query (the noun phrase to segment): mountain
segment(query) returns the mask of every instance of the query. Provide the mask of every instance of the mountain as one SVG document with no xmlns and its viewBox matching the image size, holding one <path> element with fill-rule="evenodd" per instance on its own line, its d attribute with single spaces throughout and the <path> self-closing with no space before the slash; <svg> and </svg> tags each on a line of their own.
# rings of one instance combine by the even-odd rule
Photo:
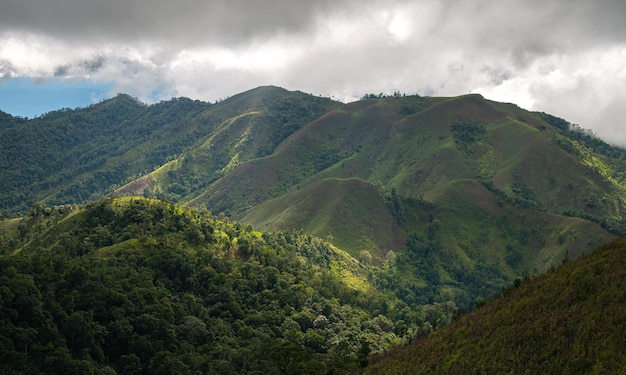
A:
<svg viewBox="0 0 626 375">
<path fill-rule="evenodd" d="M 147 106 L 124 94 L 78 110 L 61 110 L 28 120 L 0 113 L 0 312 L 2 365 L 25 373 L 50 372 L 146 373 L 161 368 L 230 373 L 252 372 L 285 373 L 344 371 L 366 362 L 366 356 L 399 345 L 419 333 L 446 326 L 459 311 L 466 311 L 522 278 L 544 273 L 626 233 L 625 202 L 626 151 L 611 146 L 562 119 L 473 95 L 438 97 L 368 95 L 359 101 L 346 104 L 266 85 L 212 104 L 180 98 Z M 600 349 L 589 361 L 570 364 L 585 369 L 614 369 L 613 354 L 599 341 L 578 346 L 571 356 Z M 532 305 L 538 322 L 554 325 L 553 318 L 562 314 L 545 308 L 560 295 L 550 291 L 543 307 Z M 443 363 L 479 368 L 484 364 L 463 362 L 474 353 L 457 348 Z M 515 358 L 545 360 L 543 354 L 526 350 Z M 583 340 L 569 332 L 565 337 L 555 328 L 553 332 L 567 344 Z M 597 290 L 587 276 L 575 288 Z M 523 335 L 517 342 L 538 338 Z M 524 320 L 535 317 L 526 310 Z"/>
<path fill-rule="evenodd" d="M 626 151 L 612 147 L 564 121 L 548 114 L 529 112 L 511 104 L 492 102 L 476 94 L 456 97 L 373 96 L 348 104 L 269 86 L 256 88 L 214 104 L 178 99 L 147 106 L 125 95 L 83 109 L 54 112 L 40 118 L 0 126 L 2 146 L 0 204 L 6 216 L 26 212 L 33 202 L 52 204 L 85 203 L 109 195 L 144 195 L 220 213 L 260 230 L 302 230 L 327 240 L 373 270 L 371 281 L 381 290 L 398 295 L 409 306 L 452 302 L 460 309 L 472 308 L 477 299 L 489 297 L 517 278 L 540 273 L 625 233 L 624 206 Z"/>
<path fill-rule="evenodd" d="M 493 102 L 474 94 L 452 98 L 394 97 L 367 99 L 341 106 L 312 121 L 289 137 L 269 156 L 240 163 L 232 171 L 183 201 L 190 205 L 226 212 L 232 217 L 261 229 L 300 229 L 328 239 L 360 260 L 383 266 L 391 249 L 394 266 L 381 269 L 378 282 L 396 292 L 400 289 L 405 302 L 423 304 L 452 300 L 462 308 L 469 308 L 477 297 L 486 298 L 520 276 L 543 272 L 567 258 L 574 258 L 624 232 L 624 153 L 570 128 L 566 122 L 543 113 L 531 113 L 513 105 Z"/>
<path fill-rule="evenodd" d="M 189 119 L 198 115 L 208 105 L 187 99 L 178 99 L 148 107 L 127 95 L 119 95 L 112 99 L 89 107 L 76 110 L 59 110 L 38 118 L 0 127 L 0 139 L 2 150 L 0 185 L 0 206 L 9 212 L 24 212 L 34 201 L 43 201 L 52 204 L 79 203 L 99 198 L 112 186 L 119 185 L 148 171 L 181 151 L 198 137 L 198 125 L 189 126 Z"/>
<path fill-rule="evenodd" d="M 501 297 L 490 301 L 470 313 L 463 315 L 445 327 L 406 346 L 372 359 L 363 374 L 434 374 L 517 373 L 559 373 L 563 374 L 622 373 L 626 368 L 626 337 L 624 333 L 626 326 L 626 239 L 621 238 L 541 276 L 520 282 L 504 290 Z"/>
<path fill-rule="evenodd" d="M 621 161 L 599 157 L 564 136 L 538 116 L 514 107 L 488 101 L 475 95 L 456 98 L 388 98 L 380 100 L 366 100 L 343 106 L 310 123 L 291 137 L 269 157 L 244 164 L 190 201 L 194 205 L 206 204 L 218 210 L 230 210 L 234 216 L 243 218 L 252 213 L 261 204 L 313 182 L 331 178 L 359 178 L 379 187 L 388 194 L 393 190 L 397 196 L 439 204 L 469 195 L 484 195 L 477 199 L 484 210 L 495 210 L 494 205 L 505 206 L 511 204 L 522 208 L 571 216 L 586 216 L 598 222 L 606 219 L 608 225 L 623 227 L 621 220 L 623 183 L 620 179 Z M 249 181 L 264 181 L 259 187 Z"/>
<path fill-rule="evenodd" d="M 88 107 L 75 110 L 59 110 L 28 121 L 0 115 L 0 142 L 2 149 L 0 184 L 0 207 L 7 215 L 26 212 L 32 203 L 39 201 L 51 204 L 81 203 L 101 198 L 122 186 L 141 177 L 173 160 L 185 167 L 180 158 L 184 154 L 188 159 L 198 156 L 197 163 L 215 163 L 198 168 L 203 172 L 207 168 L 223 169 L 232 143 L 217 144 L 220 153 L 207 152 L 206 136 L 221 139 L 219 134 L 226 134 L 230 143 L 230 132 L 242 132 L 255 135 L 247 142 L 239 142 L 245 150 L 238 159 L 246 161 L 246 157 L 259 157 L 271 153 L 277 143 L 314 117 L 319 116 L 338 104 L 327 99 L 319 98 L 310 99 L 304 108 L 301 104 L 303 95 L 272 87 L 261 87 L 223 102 L 212 104 L 180 98 L 148 106 L 127 95 L 121 94 L 112 99 Z M 178 181 L 168 181 L 171 198 L 177 198 L 190 182 L 198 190 L 215 176 L 195 175 Z M 184 153 L 192 149 L 197 150 L 192 154 Z"/>
<path fill-rule="evenodd" d="M 163 196 L 186 204 L 216 181 L 232 172 L 241 164 L 266 157 L 272 154 L 281 142 L 305 125 L 340 105 L 330 99 L 314 97 L 300 92 L 290 92 L 280 88 L 269 86 L 251 90 L 232 97 L 216 105 L 206 114 L 211 116 L 207 123 L 212 125 L 197 142 L 191 145 L 185 152 L 175 159 L 161 166 L 144 178 L 148 181 L 147 193 L 156 196 Z M 142 180 L 123 187 L 123 193 L 140 194 L 146 190 Z"/>
</svg>

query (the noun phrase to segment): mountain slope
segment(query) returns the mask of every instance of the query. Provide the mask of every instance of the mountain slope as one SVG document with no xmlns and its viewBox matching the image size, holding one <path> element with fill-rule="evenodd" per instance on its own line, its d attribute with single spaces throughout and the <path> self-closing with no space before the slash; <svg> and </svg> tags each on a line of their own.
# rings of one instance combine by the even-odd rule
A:
<svg viewBox="0 0 626 375">
<path fill-rule="evenodd" d="M 593 252 L 539 277 L 518 283 L 502 292 L 504 297 L 495 299 L 412 344 L 371 360 L 371 365 L 365 369 L 365 374 L 432 374 L 517 373 L 563 373 L 578 374 L 601 373 L 623 373 L 626 369 L 626 337 L 623 333 L 626 328 L 626 239 L 622 238 L 597 249 Z"/>
<path fill-rule="evenodd" d="M 321 236 L 332 236 L 332 241 L 358 258 L 365 249 L 382 265 L 389 249 L 401 253 L 400 262 L 410 263 L 411 246 L 430 249 L 434 257 L 426 268 L 409 270 L 436 290 L 428 298 L 418 284 L 406 286 L 412 301 L 432 302 L 451 298 L 467 308 L 477 296 L 485 298 L 519 276 L 542 272 L 566 258 L 573 258 L 613 238 L 624 230 L 624 181 L 620 171 L 626 167 L 622 159 L 594 153 L 571 133 L 552 124 L 555 119 L 547 115 L 528 112 L 512 105 L 488 101 L 476 94 L 453 98 L 398 97 L 364 100 L 342 106 L 311 122 L 288 138 L 269 156 L 242 163 L 186 203 L 226 212 L 245 223 L 261 228 L 302 228 Z M 401 273 L 390 276 L 396 285 L 403 282 Z M 369 229 L 385 222 L 386 230 L 378 232 Z M 349 200 L 345 192 L 348 185 L 354 189 Z"/>
<path fill-rule="evenodd" d="M 3 157 L 0 161 L 0 207 L 10 212 L 25 211 L 34 201 L 46 201 L 52 203 L 78 203 L 101 196 L 114 186 L 137 177 L 181 151 L 198 136 L 196 126 L 190 126 L 189 121 L 209 105 L 187 99 L 179 99 L 147 106 L 126 95 L 119 95 L 114 98 L 86 108 L 51 112 L 44 116 L 1 128 L 0 137 Z"/>
<path fill-rule="evenodd" d="M 270 155 L 283 140 L 309 122 L 341 104 L 324 98 L 319 98 L 299 92 L 290 92 L 280 88 L 268 86 L 259 88 L 234 96 L 219 104 L 211 112 L 211 123 L 215 123 L 215 129 L 208 131 L 181 156 L 151 173 L 149 178 L 153 183 L 149 193 L 163 196 L 184 202 L 190 202 L 208 186 L 218 179 L 229 174 L 240 164 Z M 212 211 L 216 207 L 209 207 Z M 134 193 L 144 192 L 140 190 Z"/>
<path fill-rule="evenodd" d="M 8 115 L 0 118 L 0 144 L 2 151 L 0 162 L 0 209 L 10 214 L 26 212 L 33 202 L 42 201 L 52 204 L 80 203 L 100 198 L 139 178 L 139 184 L 125 187 L 124 192 L 142 194 L 146 190 L 157 195 L 166 195 L 173 199 L 198 192 L 215 179 L 230 171 L 238 162 L 269 154 L 286 137 L 312 119 L 337 106 L 336 102 L 274 87 L 261 87 L 214 104 L 205 103 L 184 98 L 175 99 L 147 106 L 126 95 L 121 94 L 112 99 L 81 109 L 56 111 L 32 120 L 17 119 Z M 172 161 L 170 165 L 156 173 L 154 180 L 144 176 Z"/>
<path fill-rule="evenodd" d="M 394 189 L 400 195 L 414 198 L 422 196 L 430 201 L 442 200 L 449 183 L 464 179 L 475 179 L 500 196 L 516 204 L 561 214 L 585 215 L 598 221 L 609 219 L 607 225 L 622 226 L 624 182 L 619 172 L 624 166 L 622 161 L 583 155 L 590 151 L 566 138 L 537 115 L 518 109 L 512 110 L 501 104 L 487 101 L 475 95 L 444 100 L 424 98 L 389 98 L 381 100 L 367 100 L 346 105 L 316 120 L 293 135 L 269 158 L 242 165 L 206 191 L 191 204 L 206 203 L 219 210 L 228 209 L 236 213 L 309 182 L 326 177 L 350 178 L 356 177 Z M 243 195 L 237 189 L 246 189 L 250 181 L 264 179 L 268 182 L 255 187 L 255 196 L 229 204 L 219 201 L 234 195 Z M 411 115 L 403 115 L 407 111 L 419 111 Z"/>
<path fill-rule="evenodd" d="M 289 193 L 263 203 L 251 211 L 249 215 L 243 216 L 242 221 L 259 228 L 282 228 L 296 230 L 300 229 L 317 236 L 329 238 L 342 249 L 359 249 L 370 252 L 378 258 L 384 258 L 386 253 L 385 249 L 401 248 L 405 242 L 402 230 L 389 210 L 384 198 L 374 186 L 363 180 L 328 178 L 308 184 L 298 191 Z M 375 223 L 368 219 L 373 217 L 379 218 Z"/>
</svg>

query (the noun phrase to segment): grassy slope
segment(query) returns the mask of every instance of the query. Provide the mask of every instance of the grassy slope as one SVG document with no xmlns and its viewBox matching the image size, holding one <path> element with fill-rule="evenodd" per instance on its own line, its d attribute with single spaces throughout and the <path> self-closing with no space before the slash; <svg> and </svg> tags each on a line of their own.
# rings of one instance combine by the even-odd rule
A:
<svg viewBox="0 0 626 375">
<path fill-rule="evenodd" d="M 195 205 L 206 205 L 218 211 L 228 209 L 237 214 L 243 210 L 254 206 L 268 199 L 297 188 L 297 185 L 318 172 L 331 166 L 337 161 L 350 156 L 358 151 L 359 134 L 367 134 L 370 130 L 368 126 L 375 125 L 374 121 L 364 125 L 356 121 L 346 122 L 352 119 L 345 114 L 345 109 L 341 108 L 323 116 L 296 132 L 282 143 L 270 157 L 254 160 L 244 163 L 211 186 L 191 203 Z M 358 103 L 354 105 L 360 107 L 374 103 Z"/>
<path fill-rule="evenodd" d="M 389 211 L 383 196 L 372 184 L 360 179 L 342 179 L 330 178 L 314 182 L 296 191 L 265 202 L 257 207 L 248 215 L 243 217 L 243 221 L 251 224 L 260 229 L 269 228 L 302 229 L 306 232 L 322 237 L 331 236 L 337 246 L 357 255 L 362 250 L 374 250 L 375 256 L 382 258 L 388 250 L 401 248 L 405 242 L 402 231 Z M 371 216 L 379 218 L 377 222 L 370 221 Z"/>
<path fill-rule="evenodd" d="M 194 204 L 196 196 L 209 184 L 226 175 L 242 163 L 271 154 L 283 140 L 308 122 L 340 104 L 327 99 L 318 98 L 299 92 L 292 92 L 276 87 L 269 86 L 254 89 L 232 97 L 204 112 L 201 116 L 203 122 L 216 125 L 183 154 L 150 174 L 152 194 L 163 195 L 179 201 Z M 134 182 L 125 188 L 128 192 L 141 193 L 142 184 Z"/>
<path fill-rule="evenodd" d="M 495 299 L 456 320 L 449 325 L 410 345 L 373 359 L 364 374 L 415 374 L 526 373 L 623 373 L 626 369 L 626 337 L 623 333 L 626 328 L 626 239 L 622 238 L 599 248 L 590 254 L 568 263 L 558 269 L 505 290 L 505 297 Z"/>
<path fill-rule="evenodd" d="M 599 196 L 615 194 L 616 188 L 569 153 L 554 145 L 555 130 L 539 118 L 514 106 L 487 101 L 476 95 L 455 98 L 390 98 L 382 100 L 367 100 L 345 105 L 309 124 L 288 138 L 271 156 L 244 163 L 213 185 L 191 203 L 229 211 L 236 217 L 257 225 L 311 228 L 321 235 L 333 232 L 330 226 L 319 227 L 321 221 L 307 206 L 294 206 L 290 203 L 306 201 L 309 189 L 319 188 L 318 182 L 330 178 L 357 178 L 365 180 L 388 193 L 392 188 L 402 197 L 425 200 L 434 204 L 439 234 L 455 257 L 467 260 L 473 257 L 466 249 L 480 250 L 490 262 L 505 262 L 507 244 L 520 242 L 521 266 L 513 265 L 510 273 L 541 271 L 566 254 L 577 254 L 613 237 L 593 223 L 581 232 L 580 219 L 556 215 L 583 212 L 590 217 L 602 217 L 618 210 L 609 199 L 596 199 L 598 203 L 592 210 L 585 202 L 590 191 Z M 373 210 L 351 224 L 348 219 L 334 235 L 335 243 L 341 243 L 354 254 L 362 249 L 362 243 L 355 243 L 350 235 L 360 232 L 364 222 L 380 222 L 381 211 Z M 481 124 L 484 133 L 466 144 L 457 141 L 453 126 L 472 122 Z M 404 234 L 414 232 L 425 238 L 427 227 L 423 221 L 402 222 Z M 328 207 L 342 198 L 342 191 L 325 187 L 318 196 L 327 198 Z M 532 259 L 541 247 L 545 252 L 536 261 Z M 375 243 L 369 249 L 385 248 L 387 244 Z M 542 223 L 529 227 L 528 222 Z M 586 244 L 580 238 L 591 238 Z M 476 182 L 483 181 L 489 189 Z"/>
</svg>

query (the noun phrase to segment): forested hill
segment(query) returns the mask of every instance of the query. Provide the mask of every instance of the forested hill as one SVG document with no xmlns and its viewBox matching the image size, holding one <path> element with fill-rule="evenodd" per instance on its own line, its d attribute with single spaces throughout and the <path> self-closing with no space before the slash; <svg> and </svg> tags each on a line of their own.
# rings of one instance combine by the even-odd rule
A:
<svg viewBox="0 0 626 375">
<path fill-rule="evenodd" d="M 372 359 L 364 374 L 509 374 L 617 374 L 626 372 L 626 239 L 622 238 L 599 248 L 587 255 L 534 279 L 518 282 L 503 291 L 501 298 L 497 298 L 452 322 L 447 326 L 409 345 Z"/>
<path fill-rule="evenodd" d="M 187 99 L 177 99 L 148 107 L 129 96 L 120 94 L 114 98 L 89 107 L 73 110 L 60 110 L 26 121 L 13 122 L 7 121 L 0 128 L 0 145 L 2 152 L 0 163 L 0 207 L 6 212 L 25 212 L 33 202 L 46 200 L 52 203 L 79 203 L 99 198 L 113 187 L 135 178 L 180 152 L 206 131 L 188 125 L 189 121 L 210 105 Z"/>
<path fill-rule="evenodd" d="M 28 217 L 0 222 L 0 354 L 0 373 L 23 374 L 242 374 L 246 373 L 281 374 L 323 374 L 343 372 L 359 366 L 368 354 L 391 348 L 419 330 L 425 316 L 421 308 L 410 308 L 392 296 L 378 292 L 368 280 L 368 271 L 352 258 L 326 242 L 302 233 L 276 231 L 263 233 L 202 211 L 193 211 L 170 203 L 142 198 L 120 198 L 91 204 L 84 208 L 34 206 Z M 430 314 L 444 315 L 453 313 L 431 305 Z"/>
<path fill-rule="evenodd" d="M 225 373 L 303 374 L 356 373 L 365 367 L 365 374 L 476 373 L 618 373 L 626 368 L 626 336 L 626 239 L 622 238 L 536 278 L 519 281 L 473 311 L 452 319 L 456 312 L 451 302 L 412 307 L 375 287 L 373 271 L 325 241 L 298 232 L 282 231 L 264 233 L 203 211 L 192 210 L 163 201 L 144 198 L 116 198 L 90 204 L 85 207 L 34 205 L 26 218 L 0 221 L 0 373 L 23 374 L 168 374 Z"/>
<path fill-rule="evenodd" d="M 113 98 L 85 108 L 58 110 L 30 120 L 0 114 L 0 213 L 6 216 L 27 212 L 32 203 L 61 204 L 83 203 L 101 198 L 122 186 L 151 172 L 195 147 L 197 142 L 223 132 L 223 124 L 253 119 L 252 138 L 253 144 L 243 144 L 250 147 L 250 157 L 260 157 L 271 153 L 276 145 L 283 139 L 313 119 L 322 115 L 339 104 L 330 100 L 274 87 L 261 87 L 213 104 L 182 98 L 146 105 L 127 95 L 120 94 Z M 191 182 L 196 183 L 195 188 L 200 189 L 211 180 L 198 184 L 195 176 L 184 175 L 175 185 L 188 189 Z M 215 158 L 220 158 L 232 145 L 223 143 L 213 150 Z M 170 199 L 176 198 L 176 186 L 172 186 Z"/>
</svg>

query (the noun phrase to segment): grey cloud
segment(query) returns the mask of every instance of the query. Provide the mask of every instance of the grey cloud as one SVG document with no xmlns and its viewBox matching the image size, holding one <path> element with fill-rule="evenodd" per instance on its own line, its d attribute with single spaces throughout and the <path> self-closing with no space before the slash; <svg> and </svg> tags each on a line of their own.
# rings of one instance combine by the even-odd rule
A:
<svg viewBox="0 0 626 375">
<path fill-rule="evenodd" d="M 63 77 L 67 75 L 70 68 L 70 66 L 68 65 L 62 65 L 55 68 L 53 74 L 54 77 Z"/>
<path fill-rule="evenodd" d="M 104 69 L 107 62 L 107 57 L 100 55 L 88 59 L 77 62 L 69 62 L 65 64 L 57 66 L 53 71 L 53 77 L 61 78 L 74 75 L 85 76 L 91 76 L 97 73 L 101 70 Z M 126 61 L 126 64 L 133 64 L 129 61 Z"/>
<path fill-rule="evenodd" d="M 517 68 L 527 67 L 540 57 L 551 54 L 564 54 L 605 44 L 626 43 L 626 24 L 623 20 L 623 16 L 626 12 L 626 2 L 619 0 L 596 1 L 578 0 L 559 0 L 555 1 L 535 0 L 518 1 L 514 0 L 482 0 L 461 2 L 448 0 L 443 2 L 445 7 L 438 14 L 437 28 L 434 34 L 441 34 L 441 38 L 448 43 L 458 41 L 459 48 L 486 53 L 487 58 L 494 52 L 500 57 L 506 56 Z"/>
<path fill-rule="evenodd" d="M 332 7 L 340 7 L 342 2 L 327 0 L 316 1 L 300 0 L 283 1 L 279 0 L 251 1 L 247 0 L 221 0 L 217 1 L 195 0 L 110 0 L 106 1 L 96 0 L 9 0 L 2 7 L 0 14 L 0 30 L 34 30 L 54 37 L 80 41 L 84 39 L 99 41 L 155 41 L 165 44 L 170 43 L 188 45 L 210 42 L 220 42 L 235 43 L 248 39 L 276 33 L 292 33 L 307 30 L 318 15 L 325 12 Z"/>
<path fill-rule="evenodd" d="M 4 79 L 9 78 L 11 77 L 14 70 L 11 63 L 10 62 L 6 60 L 0 59 L 0 79 Z"/>
<path fill-rule="evenodd" d="M 86 72 L 91 73 L 95 73 L 104 67 L 104 65 L 106 61 L 106 57 L 102 56 L 98 56 L 92 59 L 83 61 L 81 65 L 83 66 Z"/>
<path fill-rule="evenodd" d="M 485 65 L 480 68 L 480 72 L 487 76 L 490 83 L 496 86 L 501 84 L 508 79 L 512 78 L 512 73 L 510 70 Z"/>
<path fill-rule="evenodd" d="M 107 0 L 8 0 L 3 3 L 0 15 L 0 30 L 34 30 L 55 37 L 74 40 L 106 41 L 112 39 L 120 41 L 153 41 L 176 46 L 209 43 L 237 43 L 278 33 L 310 33 L 317 19 L 341 12 L 353 13 L 357 19 L 360 13 L 373 6 L 413 6 L 431 13 L 432 5 L 437 3 L 439 11 L 425 16 L 434 19 L 432 32 L 442 34 L 450 41 L 449 37 L 456 36 L 457 40 L 499 49 L 510 48 L 512 56 L 523 64 L 534 55 L 561 49 L 577 48 L 588 43 L 624 41 L 626 37 L 626 23 L 622 21 L 626 10 L 626 2 L 619 0 L 590 1 L 586 0 L 559 0 L 555 1 L 535 0 L 522 1 L 508 0 L 481 0 L 461 2 L 448 0 L 436 2 L 423 0 L 402 1 L 306 0 L 212 0 Z"/>
</svg>

